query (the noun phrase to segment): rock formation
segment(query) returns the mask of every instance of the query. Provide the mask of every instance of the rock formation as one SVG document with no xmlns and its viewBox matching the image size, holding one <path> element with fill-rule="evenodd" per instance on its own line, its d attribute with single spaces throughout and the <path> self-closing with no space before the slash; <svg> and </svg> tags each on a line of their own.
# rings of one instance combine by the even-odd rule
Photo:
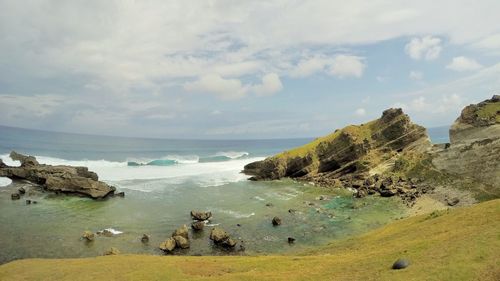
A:
<svg viewBox="0 0 500 281">
<path fill-rule="evenodd" d="M 500 197 L 500 96 L 495 94 L 492 98 L 476 104 L 469 105 L 463 109 L 460 116 L 450 128 L 450 144 L 445 146 L 439 146 L 435 147 L 433 163 L 438 169 L 445 171 L 456 177 L 467 178 L 476 183 L 481 183 L 487 186 L 482 188 L 485 189 L 495 197 Z"/>
<path fill-rule="evenodd" d="M 0 160 L 0 176 L 7 177 L 13 180 L 19 179 L 26 180 L 40 185 L 45 189 L 49 191 L 78 194 L 84 195 L 96 199 L 105 197 L 114 194 L 115 188 L 104 183 L 98 180 L 97 174 L 89 170 L 85 167 L 77 167 L 61 165 L 56 166 L 39 164 L 35 157 L 22 155 L 14 151 L 9 155 L 13 160 L 17 160 L 21 162 L 20 167 L 12 167 L 6 165 Z"/>
<path fill-rule="evenodd" d="M 230 236 L 226 231 L 221 228 L 215 227 L 211 231 L 210 235 L 210 239 L 217 245 L 219 245 L 228 248 L 234 248 L 237 243 Z"/>
<path fill-rule="evenodd" d="M 378 176 L 376 172 L 383 172 L 393 166 L 398 156 L 410 152 L 422 153 L 430 149 L 430 141 L 424 128 L 411 122 L 409 117 L 400 109 L 389 109 L 384 111 L 380 118 L 365 124 L 348 126 L 329 135 L 315 140 L 301 147 L 287 151 L 261 161 L 250 163 L 244 167 L 244 174 L 252 175 L 251 180 L 271 180 L 286 177 L 294 178 L 308 182 L 316 183 L 322 186 L 337 186 L 352 187 L 360 191 L 360 197 L 369 193 L 371 189 L 385 196 L 391 196 L 398 193 L 396 186 L 392 187 L 392 180 L 389 187 L 389 180 L 376 186 L 377 179 L 381 181 L 386 179 Z M 400 183 L 398 178 L 394 183 Z M 375 175 L 376 179 L 370 178 Z"/>
</svg>

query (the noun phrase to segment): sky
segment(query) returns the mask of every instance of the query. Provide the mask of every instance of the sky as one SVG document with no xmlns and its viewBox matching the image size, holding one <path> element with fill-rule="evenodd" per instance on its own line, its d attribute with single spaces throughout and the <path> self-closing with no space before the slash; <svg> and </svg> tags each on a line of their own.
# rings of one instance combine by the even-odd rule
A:
<svg viewBox="0 0 500 281">
<path fill-rule="evenodd" d="M 379 117 L 384 109 L 400 106 L 417 123 L 429 127 L 452 124 L 464 106 L 484 100 L 500 92 L 500 0 L 410 1 L 373 0 L 369 1 L 297 1 L 293 0 L 239 1 L 224 0 L 192 1 L 110 1 L 91 0 L 60 1 L 38 0 L 30 1 L 0 0 L 0 125 L 79 133 L 142 137 L 218 139 L 314 137 L 327 134 L 349 124 L 359 124 Z"/>
</svg>

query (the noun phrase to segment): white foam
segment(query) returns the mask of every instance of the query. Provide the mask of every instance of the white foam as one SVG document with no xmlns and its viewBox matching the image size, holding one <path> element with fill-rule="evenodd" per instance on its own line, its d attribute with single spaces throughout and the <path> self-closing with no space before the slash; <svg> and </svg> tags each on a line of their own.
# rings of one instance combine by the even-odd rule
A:
<svg viewBox="0 0 500 281">
<path fill-rule="evenodd" d="M 240 158 L 244 156 L 248 156 L 249 154 L 249 153 L 244 151 L 240 152 L 236 151 L 228 151 L 224 152 L 218 152 L 214 155 L 217 156 L 222 156 L 227 157 L 233 159 L 235 159 Z"/>
<path fill-rule="evenodd" d="M 6 165 L 14 167 L 19 167 L 21 165 L 20 161 L 15 160 L 17 161 L 11 159 L 9 155 L 10 154 L 2 154 L 4 155 L 0 155 L 0 159 L 2 159 L 2 160 Z"/>
<path fill-rule="evenodd" d="M 217 213 L 223 213 L 231 216 L 235 218 L 248 218 L 255 215 L 255 213 L 254 212 L 250 213 L 243 213 L 236 211 L 223 209 L 213 208 L 209 208 L 215 211 Z"/>
<path fill-rule="evenodd" d="M 0 177 L 0 187 L 2 187 L 10 185 L 12 182 L 13 181 L 8 178 L 4 177 Z"/>
<path fill-rule="evenodd" d="M 120 231 L 119 231 L 115 229 L 111 228 L 107 228 L 102 231 L 108 231 L 114 235 L 122 234 L 124 232 Z"/>
<path fill-rule="evenodd" d="M 254 196 L 253 198 L 259 201 L 265 201 L 265 199 L 259 196 Z"/>
</svg>

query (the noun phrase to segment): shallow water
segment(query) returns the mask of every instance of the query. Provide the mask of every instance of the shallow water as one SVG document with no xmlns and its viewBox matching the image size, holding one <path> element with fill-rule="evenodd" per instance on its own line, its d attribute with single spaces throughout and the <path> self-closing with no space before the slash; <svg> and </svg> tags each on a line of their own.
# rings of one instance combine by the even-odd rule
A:
<svg viewBox="0 0 500 281">
<path fill-rule="evenodd" d="M 162 254 L 157 248 L 160 242 L 167 238 L 175 228 L 191 222 L 189 214 L 191 209 L 209 210 L 214 213 L 210 224 L 223 227 L 246 248 L 244 254 L 269 253 L 281 253 L 303 249 L 312 246 L 325 244 L 331 240 L 341 238 L 377 227 L 402 214 L 403 210 L 399 202 L 393 198 L 377 198 L 355 199 L 345 191 L 339 191 L 328 194 L 328 200 L 317 200 L 318 194 L 325 194 L 325 190 L 289 181 L 269 182 L 258 182 L 244 181 L 217 186 L 201 187 L 187 183 L 165 185 L 164 189 L 147 192 L 128 189 L 128 185 L 140 184 L 134 181 L 121 184 L 127 197 L 99 201 L 71 196 L 42 193 L 24 196 L 22 200 L 10 201 L 10 191 L 20 185 L 13 184 L 0 190 L 0 249 L 0 263 L 15 259 L 33 257 L 61 258 L 66 257 L 84 257 L 100 255 L 110 247 L 117 247 L 123 253 Z M 174 254 L 196 255 L 242 254 L 238 252 L 229 253 L 212 246 L 208 238 L 210 226 L 200 233 L 191 234 L 191 249 L 178 251 Z M 84 230 L 98 231 L 111 228 L 124 233 L 108 237 L 98 236 L 94 242 L 88 243 L 79 239 Z M 284 221 L 281 226 L 273 227 L 271 221 L 273 216 L 279 216 Z M 151 240 L 147 245 L 140 242 L 143 233 L 151 234 Z M 38 200 L 38 204 L 25 205 L 26 198 Z M 288 245 L 287 237 L 297 238 L 295 245 Z M 143 185 L 159 185 L 152 180 L 142 182 Z M 296 209 L 294 214 L 289 213 L 288 209 Z M 265 203 L 273 203 L 269 208 Z"/>
</svg>

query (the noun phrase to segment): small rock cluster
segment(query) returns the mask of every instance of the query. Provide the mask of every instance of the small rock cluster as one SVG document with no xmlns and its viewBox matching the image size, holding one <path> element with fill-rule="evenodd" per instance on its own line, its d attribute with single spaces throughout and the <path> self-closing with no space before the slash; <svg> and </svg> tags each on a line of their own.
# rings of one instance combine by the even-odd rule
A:
<svg viewBox="0 0 500 281">
<path fill-rule="evenodd" d="M 171 237 L 166 240 L 160 244 L 159 248 L 164 251 L 167 252 L 172 252 L 175 248 L 186 249 L 190 247 L 190 243 L 189 239 L 188 228 L 185 224 L 183 226 L 177 229 L 172 233 Z"/>
<path fill-rule="evenodd" d="M 194 221 L 193 222 L 191 225 L 192 229 L 195 231 L 202 231 L 205 225 L 205 221 L 207 221 L 212 217 L 212 213 L 210 212 L 195 211 L 191 211 L 191 216 Z"/>
<path fill-rule="evenodd" d="M 210 235 L 210 239 L 217 245 L 224 246 L 222 247 L 230 248 L 235 247 L 236 243 L 225 230 L 221 229 L 223 228 L 214 227 L 211 232 Z"/>
<path fill-rule="evenodd" d="M 357 177 L 341 177 L 340 180 L 341 185 L 350 187 L 355 191 L 354 195 L 359 199 L 368 195 L 379 194 L 383 197 L 399 196 L 408 207 L 413 206 L 417 198 L 433 189 L 418 178 L 407 178 L 403 176 L 391 175 L 393 176 L 384 176 L 376 174 L 371 176 L 366 176 L 360 175 Z"/>
</svg>

